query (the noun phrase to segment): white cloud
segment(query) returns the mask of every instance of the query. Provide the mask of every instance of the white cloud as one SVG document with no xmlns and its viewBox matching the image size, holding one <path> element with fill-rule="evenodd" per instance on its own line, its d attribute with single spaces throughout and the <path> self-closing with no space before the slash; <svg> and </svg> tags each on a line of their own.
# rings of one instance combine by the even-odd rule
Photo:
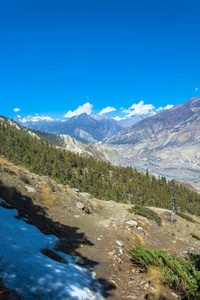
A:
<svg viewBox="0 0 200 300">
<path fill-rule="evenodd" d="M 101 110 L 102 111 L 98 114 L 104 114 L 114 111 L 115 111 L 117 110 L 113 107 L 109 106 Z"/>
<path fill-rule="evenodd" d="M 75 116 L 77 116 L 83 113 L 91 114 L 93 106 L 93 105 L 88 102 L 84 104 L 83 105 L 78 107 L 77 109 L 73 111 L 69 110 L 64 116 L 65 118 L 69 118 Z"/>
<path fill-rule="evenodd" d="M 123 117 L 121 118 L 117 116 L 114 118 L 112 119 L 115 119 L 117 121 L 123 120 L 127 118 Z"/>
<path fill-rule="evenodd" d="M 125 108 L 121 107 L 119 108 L 122 110 Z"/>
<path fill-rule="evenodd" d="M 131 117 L 131 116 L 139 114 L 139 115 L 144 114 L 146 114 L 152 112 L 152 111 L 155 107 L 151 104 L 144 104 L 144 102 L 142 99 L 138 104 L 134 103 L 128 110 L 126 109 L 123 110 L 124 113 L 127 113 L 126 117 Z"/>
<path fill-rule="evenodd" d="M 172 108 L 174 105 L 168 105 L 163 108 L 166 110 Z"/>
<path fill-rule="evenodd" d="M 18 108 L 14 108 L 13 111 L 16 112 L 20 111 L 20 109 Z"/>
<path fill-rule="evenodd" d="M 195 91 L 198 91 L 199 88 L 197 88 L 199 87 L 195 88 Z"/>
<path fill-rule="evenodd" d="M 163 107 L 159 107 L 159 108 L 155 110 L 158 112 L 164 109 Z"/>
</svg>

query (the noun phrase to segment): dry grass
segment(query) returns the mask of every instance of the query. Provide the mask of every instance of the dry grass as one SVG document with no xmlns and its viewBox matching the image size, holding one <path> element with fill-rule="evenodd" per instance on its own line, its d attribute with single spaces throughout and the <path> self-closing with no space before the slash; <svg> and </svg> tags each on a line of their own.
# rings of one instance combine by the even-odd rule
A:
<svg viewBox="0 0 200 300">
<path fill-rule="evenodd" d="M 46 207 L 51 207 L 51 208 L 56 205 L 56 201 L 54 193 L 52 192 L 52 188 L 47 183 L 43 182 L 43 184 L 41 188 L 41 191 L 39 196 L 42 201 L 43 205 Z"/>
<path fill-rule="evenodd" d="M 148 281 L 150 287 L 154 289 L 153 290 L 151 293 L 153 294 L 155 300 L 160 298 L 161 294 L 161 290 L 163 286 L 164 281 L 165 281 L 164 277 L 162 273 L 163 272 L 162 269 L 161 269 L 157 267 L 151 266 L 152 267 L 148 267 L 146 277 L 146 281 Z"/>
<path fill-rule="evenodd" d="M 144 245 L 145 243 L 142 237 L 138 234 L 136 234 L 135 243 L 139 245 L 142 245 L 140 244 Z"/>
<path fill-rule="evenodd" d="M 145 222 L 141 221 L 140 222 L 139 220 L 138 224 L 140 227 L 145 228 L 149 225 Z"/>
<path fill-rule="evenodd" d="M 3 171 L 8 173 L 12 175 L 18 175 L 18 174 L 16 170 L 16 169 L 13 164 L 8 162 L 6 159 L 1 156 L 0 157 L 0 167 L 2 170 Z"/>
</svg>

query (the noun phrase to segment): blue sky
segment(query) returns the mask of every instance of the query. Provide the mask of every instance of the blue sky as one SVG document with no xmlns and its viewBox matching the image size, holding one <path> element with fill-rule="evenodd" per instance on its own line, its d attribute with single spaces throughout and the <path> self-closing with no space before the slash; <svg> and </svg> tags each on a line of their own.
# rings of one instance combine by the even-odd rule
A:
<svg viewBox="0 0 200 300">
<path fill-rule="evenodd" d="M 132 0 L 115 1 L 93 0 L 0 0 L 0 114 L 13 118 L 18 114 L 23 117 L 29 114 L 49 115 L 53 118 L 61 118 L 85 111 L 95 114 L 108 107 L 116 110 L 106 114 L 111 117 L 128 115 L 128 111 L 133 111 L 134 107 L 146 110 L 149 104 L 156 109 L 184 102 L 200 94 L 200 0 L 185 1 L 171 0 L 142 0 L 138 1 Z M 16 107 L 20 111 L 13 111 Z"/>
</svg>

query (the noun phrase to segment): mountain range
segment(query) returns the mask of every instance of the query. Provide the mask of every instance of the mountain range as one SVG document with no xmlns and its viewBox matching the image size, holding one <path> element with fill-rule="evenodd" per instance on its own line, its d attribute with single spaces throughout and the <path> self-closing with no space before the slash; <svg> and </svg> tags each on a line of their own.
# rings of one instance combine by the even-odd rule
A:
<svg viewBox="0 0 200 300">
<path fill-rule="evenodd" d="M 91 114 L 83 113 L 77 116 L 75 116 L 67 120 L 53 119 L 48 116 L 44 117 L 38 116 L 31 116 L 29 115 L 23 118 L 18 115 L 15 119 L 15 121 L 24 126 L 33 129 L 47 132 L 57 134 L 61 134 L 68 135 L 80 141 L 85 142 L 94 143 L 105 140 L 110 138 L 114 135 L 121 131 L 125 128 L 130 126 L 146 118 L 156 114 L 153 110 L 148 112 L 149 113 L 137 114 L 127 118 L 121 118 L 113 119 L 115 118 L 110 118 L 102 114 L 93 115 Z"/>
<path fill-rule="evenodd" d="M 159 174 L 163 174 L 172 178 L 175 177 L 189 180 L 195 183 L 199 182 L 200 176 L 199 170 L 200 168 L 200 97 L 195 97 L 184 103 L 177 105 L 172 108 L 140 121 L 109 139 L 106 143 L 106 145 L 118 151 L 121 157 L 125 160 L 127 164 L 137 166 L 145 170 L 147 167 L 152 173 Z"/>
<path fill-rule="evenodd" d="M 103 115 L 89 115 L 85 113 L 67 120 L 54 120 L 49 117 L 31 117 L 21 118 L 18 116 L 15 120 L 27 127 L 41 130 L 59 135 L 68 150 L 71 148 L 77 153 L 83 153 L 86 155 L 93 155 L 100 158 L 105 158 L 116 164 L 131 165 L 140 168 L 145 171 L 148 167 L 149 172 L 158 175 L 163 175 L 171 179 L 173 178 L 188 181 L 194 185 L 197 190 L 200 189 L 200 175 L 199 171 L 200 167 L 200 97 L 195 97 L 186 102 L 146 118 L 143 116 L 134 116 L 132 120 L 139 121 L 128 128 L 123 127 L 119 122 Z M 82 144 L 78 144 L 77 141 L 70 140 L 66 135 L 68 135 L 80 141 L 89 142 L 95 144 L 92 149 L 90 144 L 86 147 Z M 100 146 L 99 141 L 107 147 Z M 110 148 L 116 151 L 114 152 L 108 149 Z"/>
<path fill-rule="evenodd" d="M 77 116 L 75 116 L 67 120 L 54 120 L 49 117 L 33 117 L 29 116 L 25 118 L 18 116 L 15 119 L 15 121 L 26 127 L 38 130 L 56 134 L 62 134 L 69 135 L 74 138 L 81 141 L 93 143 L 104 140 L 104 139 L 112 137 L 115 134 L 124 129 L 124 127 L 117 121 L 113 119 L 106 116 L 100 115 L 91 115 L 84 113 Z"/>
</svg>

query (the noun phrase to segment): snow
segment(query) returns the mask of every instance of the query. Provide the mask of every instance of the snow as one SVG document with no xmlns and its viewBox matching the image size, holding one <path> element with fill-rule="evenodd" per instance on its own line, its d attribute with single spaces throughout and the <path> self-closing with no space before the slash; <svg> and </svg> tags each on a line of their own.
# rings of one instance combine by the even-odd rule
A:
<svg viewBox="0 0 200 300">
<path fill-rule="evenodd" d="M 28 122 L 32 122 L 36 123 L 34 122 L 45 121 L 53 121 L 53 119 L 52 118 L 48 116 L 44 117 L 36 116 L 32 116 L 28 115 L 27 117 L 21 118 L 18 114 L 17 117 L 15 118 L 17 118 L 19 122 L 24 123 Z"/>
<path fill-rule="evenodd" d="M 45 235 L 40 232 L 38 228 L 14 217 L 18 215 L 17 209 L 7 209 L 0 206 L 0 231 L 1 235 L 0 242 L 0 278 L 2 278 L 5 285 L 12 289 L 16 290 L 26 299 L 72 299 L 76 300 L 83 299 L 95 299 L 102 300 L 103 298 L 100 294 L 100 287 L 95 279 L 94 274 L 85 268 L 78 266 L 70 255 L 54 250 L 54 247 L 58 239 L 55 235 Z M 63 259 L 66 263 L 57 262 L 41 253 L 41 250 L 47 248 L 53 251 Z M 0 199 L 0 203 L 6 202 Z"/>
</svg>

